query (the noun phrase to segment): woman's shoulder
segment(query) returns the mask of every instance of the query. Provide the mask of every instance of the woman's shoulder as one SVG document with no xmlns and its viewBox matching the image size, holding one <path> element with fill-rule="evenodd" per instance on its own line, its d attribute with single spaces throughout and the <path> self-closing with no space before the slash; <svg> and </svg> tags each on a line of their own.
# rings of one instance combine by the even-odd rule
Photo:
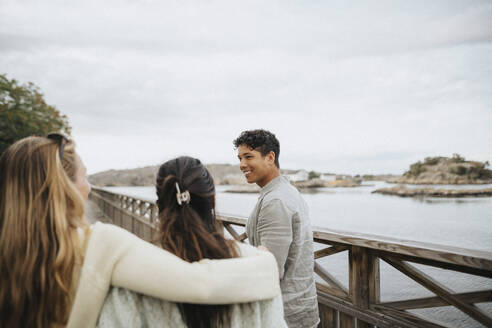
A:
<svg viewBox="0 0 492 328">
<path fill-rule="evenodd" d="M 257 255 L 259 251 L 257 248 L 252 246 L 248 244 L 237 241 L 233 241 L 236 246 L 239 252 L 240 257 L 245 257 Z"/>
<path fill-rule="evenodd" d="M 98 222 L 96 222 L 89 226 L 90 234 L 96 238 L 108 239 L 112 239 L 111 236 L 119 240 L 131 238 L 130 239 L 138 238 L 134 234 L 120 227 L 113 224 Z"/>
</svg>

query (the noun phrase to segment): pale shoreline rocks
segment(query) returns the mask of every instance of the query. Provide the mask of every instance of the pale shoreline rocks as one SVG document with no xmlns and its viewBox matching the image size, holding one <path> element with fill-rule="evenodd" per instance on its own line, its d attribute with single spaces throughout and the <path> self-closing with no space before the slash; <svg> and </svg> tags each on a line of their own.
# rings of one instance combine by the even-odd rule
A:
<svg viewBox="0 0 492 328">
<path fill-rule="evenodd" d="M 313 179 L 311 180 L 294 182 L 293 185 L 300 189 L 313 188 L 346 188 L 357 187 L 362 186 L 360 182 L 353 180 L 343 180 L 327 181 L 320 179 Z"/>
<path fill-rule="evenodd" d="M 292 182 L 290 183 L 302 192 L 314 191 L 318 188 L 348 188 L 357 187 L 361 186 L 361 183 L 356 181 L 350 180 L 345 180 L 327 181 L 320 179 L 312 179 L 312 180 Z M 224 191 L 230 193 L 260 193 L 260 188 L 255 184 L 238 184 L 236 185 L 230 185 L 232 186 Z"/>
<path fill-rule="evenodd" d="M 411 178 L 402 177 L 398 178 L 394 178 L 385 180 L 386 183 L 402 184 L 428 185 L 471 185 L 492 184 L 492 180 L 473 179 L 467 178 L 456 177 L 445 179 L 439 177 L 429 178 Z"/>
<path fill-rule="evenodd" d="M 260 186 L 259 188 L 256 184 L 252 184 L 250 185 L 232 185 L 231 188 L 226 189 L 224 192 L 229 193 L 259 193 L 260 191 Z"/>
<path fill-rule="evenodd" d="M 394 187 L 388 188 L 381 188 L 371 192 L 374 193 L 379 193 L 385 195 L 393 195 L 401 197 L 434 197 L 449 198 L 476 197 L 492 197 L 492 188 L 474 189 L 447 189 L 425 188 L 408 188 L 404 186 L 399 185 Z"/>
</svg>

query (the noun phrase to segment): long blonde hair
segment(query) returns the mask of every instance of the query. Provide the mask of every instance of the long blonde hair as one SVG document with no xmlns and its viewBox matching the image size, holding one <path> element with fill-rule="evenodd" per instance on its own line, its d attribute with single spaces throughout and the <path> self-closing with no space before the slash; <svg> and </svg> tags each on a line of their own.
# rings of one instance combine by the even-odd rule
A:
<svg viewBox="0 0 492 328">
<path fill-rule="evenodd" d="M 82 256 L 76 228 L 85 226 L 83 219 L 84 203 L 73 182 L 75 178 L 77 159 L 73 142 L 69 141 L 65 146 L 63 152 L 63 160 L 60 160 L 58 142 L 42 137 L 28 137 L 13 144 L 0 156 L 0 280 L 2 285 L 0 289 L 0 327 L 24 326 L 33 327 L 47 327 L 60 324 L 66 324 L 72 304 L 70 289 L 75 264 Z"/>
</svg>

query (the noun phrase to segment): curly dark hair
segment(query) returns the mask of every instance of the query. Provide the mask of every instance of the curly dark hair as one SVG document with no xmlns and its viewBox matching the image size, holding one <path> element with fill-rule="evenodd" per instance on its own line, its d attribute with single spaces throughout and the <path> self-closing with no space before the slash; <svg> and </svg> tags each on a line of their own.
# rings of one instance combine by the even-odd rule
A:
<svg viewBox="0 0 492 328">
<path fill-rule="evenodd" d="M 241 145 L 245 145 L 252 149 L 260 152 L 265 157 L 271 150 L 275 155 L 275 165 L 279 168 L 280 143 L 274 134 L 266 130 L 260 129 L 256 130 L 251 130 L 243 131 L 238 138 L 236 138 L 233 142 L 236 149 Z"/>
</svg>

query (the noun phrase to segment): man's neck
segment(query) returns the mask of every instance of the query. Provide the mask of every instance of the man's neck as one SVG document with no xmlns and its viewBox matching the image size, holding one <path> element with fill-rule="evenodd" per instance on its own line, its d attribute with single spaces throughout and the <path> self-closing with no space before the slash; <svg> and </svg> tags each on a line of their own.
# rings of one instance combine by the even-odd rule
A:
<svg viewBox="0 0 492 328">
<path fill-rule="evenodd" d="M 277 169 L 273 170 L 272 171 L 266 178 L 261 181 L 258 181 L 257 184 L 260 188 L 262 188 L 274 179 L 279 176 L 280 176 L 280 171 Z"/>
</svg>

